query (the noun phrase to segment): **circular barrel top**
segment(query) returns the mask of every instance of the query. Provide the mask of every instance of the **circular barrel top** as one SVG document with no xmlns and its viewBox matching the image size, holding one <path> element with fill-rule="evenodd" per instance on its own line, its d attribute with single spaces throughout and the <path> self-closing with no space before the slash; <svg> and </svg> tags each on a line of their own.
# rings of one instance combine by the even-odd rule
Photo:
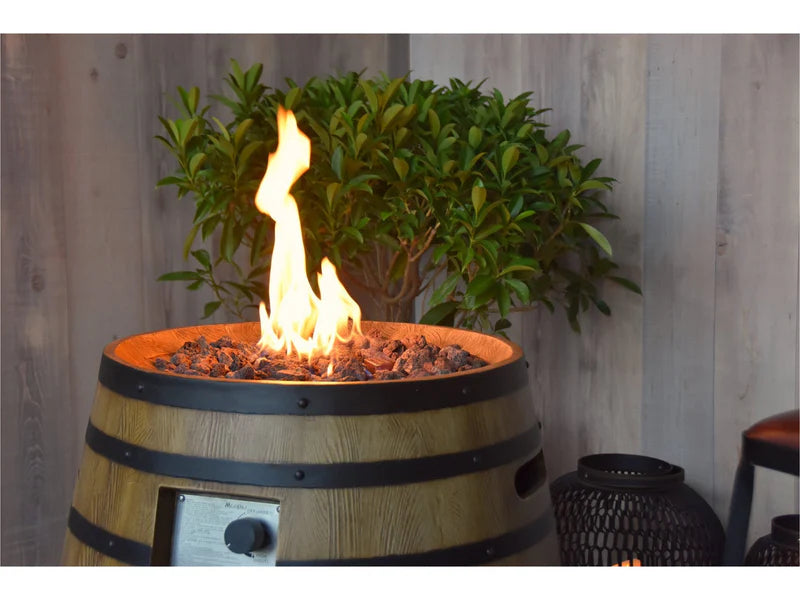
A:
<svg viewBox="0 0 800 600">
<path fill-rule="evenodd" d="M 226 335 L 236 341 L 256 343 L 260 336 L 260 323 L 252 322 L 186 327 L 139 334 L 118 340 L 106 346 L 101 360 L 99 382 L 116 393 L 149 402 L 192 409 L 255 414 L 342 415 L 377 414 L 434 410 L 483 401 L 515 392 L 528 385 L 525 360 L 521 348 L 505 339 L 472 331 L 417 324 L 363 321 L 362 331 L 392 339 L 400 339 L 421 334 L 431 343 L 441 346 L 456 344 L 487 362 L 487 366 L 463 372 L 411 379 L 352 382 L 312 382 L 257 380 L 241 380 L 184 375 L 157 370 L 152 363 L 158 357 L 167 358 L 188 341 L 194 341 L 202 335 L 210 342 Z"/>
</svg>

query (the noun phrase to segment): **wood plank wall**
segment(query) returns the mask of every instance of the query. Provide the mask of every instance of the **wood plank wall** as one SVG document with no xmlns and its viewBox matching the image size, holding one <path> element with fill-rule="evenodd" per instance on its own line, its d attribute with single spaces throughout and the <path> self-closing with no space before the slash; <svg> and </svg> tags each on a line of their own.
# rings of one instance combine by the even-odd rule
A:
<svg viewBox="0 0 800 600">
<path fill-rule="evenodd" d="M 207 296 L 154 280 L 162 272 L 183 268 L 180 239 L 191 221 L 192 207 L 176 201 L 172 190 L 154 190 L 154 183 L 173 168 L 165 152 L 152 136 L 160 132 L 156 116 L 170 113 L 176 85 L 199 85 L 204 92 L 217 93 L 231 57 L 243 65 L 263 61 L 268 85 L 344 69 L 382 70 L 445 82 L 449 77 L 486 81 L 507 95 L 534 89 L 534 104 L 554 109 L 547 116 L 554 130 L 569 128 L 588 158 L 602 156 L 604 171 L 620 180 L 610 202 L 622 219 L 606 230 L 623 273 L 643 284 L 642 299 L 613 286 L 605 291 L 615 316 L 586 315 L 581 337 L 571 334 L 562 315 L 535 311 L 518 318 L 512 336 L 523 345 L 531 363 L 532 395 L 544 423 L 546 455 L 551 478 L 573 469 L 579 455 L 607 451 L 646 453 L 683 465 L 689 481 L 725 519 L 741 430 L 759 418 L 798 406 L 798 36 L 511 35 L 301 36 L 157 35 L 3 35 L 2 44 L 2 538 L 2 565 L 57 564 L 102 347 L 117 336 L 196 323 Z M 798 511 L 796 480 L 759 470 L 751 537 L 765 533 L 772 515 Z"/>
<path fill-rule="evenodd" d="M 533 89 L 533 104 L 554 109 L 545 118 L 555 132 L 568 128 L 575 142 L 585 144 L 583 158 L 603 157 L 602 171 L 620 180 L 608 201 L 622 219 L 607 231 L 623 274 L 642 283 L 642 299 L 610 286 L 606 291 L 614 316 L 586 315 L 581 337 L 571 334 L 564 317 L 536 311 L 523 317 L 515 333 L 532 363 L 530 380 L 543 423 L 548 470 L 552 478 L 574 469 L 579 456 L 600 452 L 634 452 L 659 457 L 685 467 L 687 482 L 711 503 L 725 524 L 742 430 L 761 418 L 798 407 L 798 35 L 411 35 L 410 56 L 414 76 L 444 83 L 451 77 L 485 82 L 508 96 Z M 750 539 L 768 533 L 771 516 L 798 511 L 797 478 L 758 469 Z"/>
<path fill-rule="evenodd" d="M 115 338 L 144 331 L 198 323 L 207 295 L 187 292 L 181 285 L 154 281 L 162 273 L 183 268 L 180 239 L 188 232 L 193 212 L 190 202 L 177 202 L 173 189 L 155 190 L 155 183 L 174 168 L 165 149 L 152 137 L 160 131 L 157 115 L 179 116 L 171 103 L 177 85 L 198 85 L 203 93 L 219 93 L 232 57 L 245 67 L 257 61 L 265 65 L 263 80 L 267 85 L 281 85 L 286 76 L 302 83 L 311 76 L 367 68 L 400 76 L 408 67 L 408 37 L 387 35 L 283 35 L 245 36 L 211 35 L 2 35 L 2 546 L 0 561 L 3 565 L 57 565 L 103 346 Z"/>
</svg>

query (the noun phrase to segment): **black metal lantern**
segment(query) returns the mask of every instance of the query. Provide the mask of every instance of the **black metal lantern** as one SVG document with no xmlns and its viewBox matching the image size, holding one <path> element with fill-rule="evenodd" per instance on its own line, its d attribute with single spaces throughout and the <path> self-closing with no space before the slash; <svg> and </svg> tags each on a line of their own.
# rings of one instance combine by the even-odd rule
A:
<svg viewBox="0 0 800 600">
<path fill-rule="evenodd" d="M 756 540 L 746 556 L 745 564 L 749 566 L 800 566 L 800 546 L 798 541 L 799 533 L 798 528 L 799 515 L 795 514 L 777 516 L 771 520 L 771 533 Z"/>
<path fill-rule="evenodd" d="M 597 454 L 579 458 L 577 470 L 562 476 L 552 483 L 551 490 L 561 549 L 562 564 L 576 566 L 610 566 L 624 564 L 648 566 L 673 565 L 717 565 L 721 563 L 724 541 L 724 532 L 720 521 L 712 509 L 697 493 L 684 483 L 684 469 L 660 460 L 644 456 L 623 454 Z"/>
</svg>

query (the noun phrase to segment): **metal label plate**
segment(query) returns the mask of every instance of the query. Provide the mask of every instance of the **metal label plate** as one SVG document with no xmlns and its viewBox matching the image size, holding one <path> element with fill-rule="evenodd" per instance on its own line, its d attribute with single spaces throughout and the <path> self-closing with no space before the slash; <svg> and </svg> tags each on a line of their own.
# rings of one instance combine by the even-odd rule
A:
<svg viewBox="0 0 800 600">
<path fill-rule="evenodd" d="M 175 514 L 171 554 L 171 564 L 175 566 L 275 566 L 279 519 L 279 502 L 247 499 L 235 497 L 224 497 L 178 492 L 176 499 Z M 225 530 L 230 522 L 246 517 L 256 518 L 264 522 L 269 533 L 270 540 L 266 547 L 248 554 L 236 554 L 226 547 L 224 539 Z"/>
</svg>

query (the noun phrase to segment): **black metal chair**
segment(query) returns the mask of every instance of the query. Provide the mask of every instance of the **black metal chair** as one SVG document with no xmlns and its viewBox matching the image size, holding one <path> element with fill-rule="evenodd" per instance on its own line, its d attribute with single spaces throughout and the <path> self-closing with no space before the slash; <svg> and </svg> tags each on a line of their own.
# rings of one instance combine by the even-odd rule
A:
<svg viewBox="0 0 800 600">
<path fill-rule="evenodd" d="M 723 565 L 743 565 L 753 495 L 754 467 L 758 466 L 798 476 L 800 472 L 800 463 L 798 450 L 800 439 L 799 427 L 800 419 L 800 411 L 795 410 L 775 415 L 758 422 L 743 432 L 741 455 L 735 478 L 731 501 L 723 560 Z"/>
</svg>

